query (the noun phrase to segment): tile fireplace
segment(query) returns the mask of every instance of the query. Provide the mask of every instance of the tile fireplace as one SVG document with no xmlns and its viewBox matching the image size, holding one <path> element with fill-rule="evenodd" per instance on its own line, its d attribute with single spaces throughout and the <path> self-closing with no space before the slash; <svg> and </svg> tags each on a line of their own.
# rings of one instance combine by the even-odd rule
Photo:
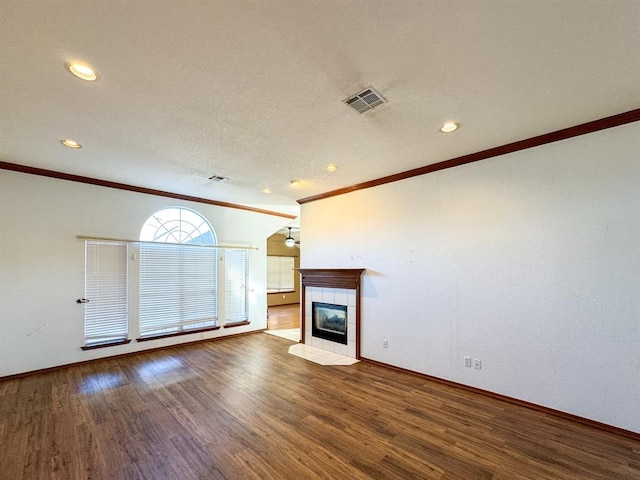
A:
<svg viewBox="0 0 640 480">
<path fill-rule="evenodd" d="M 301 343 L 356 359 L 360 359 L 360 294 L 361 276 L 365 269 L 316 269 L 300 268 L 302 288 L 301 337 Z"/>
</svg>

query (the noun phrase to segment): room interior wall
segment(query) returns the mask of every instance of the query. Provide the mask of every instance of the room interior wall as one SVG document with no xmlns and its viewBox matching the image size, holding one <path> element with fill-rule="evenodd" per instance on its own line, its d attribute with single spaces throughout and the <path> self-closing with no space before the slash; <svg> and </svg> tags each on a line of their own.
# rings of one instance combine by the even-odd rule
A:
<svg viewBox="0 0 640 480">
<path fill-rule="evenodd" d="M 362 295 L 362 357 L 515 398 L 635 432 L 640 432 L 640 188 L 640 124 L 635 123 L 389 184 L 303 204 L 301 215 L 306 244 L 300 259 L 303 268 L 365 268 Z M 465 356 L 481 360 L 481 369 L 464 366 Z"/>
<path fill-rule="evenodd" d="M 267 255 L 280 256 L 289 256 L 294 257 L 294 268 L 300 268 L 300 249 L 297 247 L 287 247 L 284 243 L 286 236 L 281 234 L 275 233 L 267 239 Z M 299 274 L 296 270 L 294 273 L 294 284 L 295 288 L 294 292 L 274 293 L 267 294 L 267 305 L 271 306 L 286 305 L 300 303 L 300 281 Z"/>
<path fill-rule="evenodd" d="M 266 238 L 291 220 L 286 218 L 229 208 L 202 204 L 7 171 L 0 171 L 0 217 L 2 224 L 0 236 L 0 323 L 2 330 L 0 337 L 0 377 L 61 365 L 203 339 L 247 332 L 266 328 Z M 152 213 L 171 206 L 181 206 L 196 210 L 209 220 L 216 232 L 219 244 L 259 247 L 249 252 L 249 325 L 139 343 L 133 340 L 130 344 L 86 351 L 79 349 L 83 343 L 83 307 L 75 302 L 84 296 L 84 242 L 75 237 L 81 235 L 138 240 L 142 225 Z M 130 319 L 130 338 L 137 337 L 137 318 Z M 129 268 L 137 268 L 135 260 L 130 258 Z M 130 305 L 138 300 L 130 296 Z"/>
</svg>

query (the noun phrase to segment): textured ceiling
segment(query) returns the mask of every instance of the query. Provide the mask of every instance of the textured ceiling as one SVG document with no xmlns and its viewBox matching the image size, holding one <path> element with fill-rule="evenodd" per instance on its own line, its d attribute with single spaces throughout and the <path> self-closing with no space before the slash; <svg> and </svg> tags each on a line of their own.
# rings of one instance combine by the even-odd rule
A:
<svg viewBox="0 0 640 480">
<path fill-rule="evenodd" d="M 0 161 L 15 163 L 289 213 L 297 212 L 295 200 L 637 108 L 640 104 L 640 0 L 425 1 L 387 0 L 298 1 L 44 1 L 3 0 L 0 22 Z M 387 98 L 389 104 L 360 116 L 341 101 L 371 84 Z M 93 84 L 74 79 L 63 67 L 69 61 L 83 61 L 96 68 L 102 79 Z M 452 134 L 439 133 L 438 128 L 446 120 L 461 122 L 463 128 Z M 84 145 L 80 150 L 65 149 L 58 141 L 69 136 Z M 225 185 L 207 180 L 213 173 L 231 178 Z M 339 165 L 335 174 L 323 170 L 329 162 Z M 287 184 L 293 177 L 303 181 L 295 189 Z M 274 193 L 261 193 L 266 186 Z"/>
</svg>

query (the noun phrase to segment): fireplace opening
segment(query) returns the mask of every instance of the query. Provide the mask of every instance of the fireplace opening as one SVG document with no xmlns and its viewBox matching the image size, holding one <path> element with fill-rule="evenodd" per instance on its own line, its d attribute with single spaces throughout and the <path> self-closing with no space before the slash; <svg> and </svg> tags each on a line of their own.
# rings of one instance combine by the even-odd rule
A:
<svg viewBox="0 0 640 480">
<path fill-rule="evenodd" d="M 312 336 L 347 345 L 347 306 L 324 303 L 316 302 L 312 302 Z"/>
</svg>

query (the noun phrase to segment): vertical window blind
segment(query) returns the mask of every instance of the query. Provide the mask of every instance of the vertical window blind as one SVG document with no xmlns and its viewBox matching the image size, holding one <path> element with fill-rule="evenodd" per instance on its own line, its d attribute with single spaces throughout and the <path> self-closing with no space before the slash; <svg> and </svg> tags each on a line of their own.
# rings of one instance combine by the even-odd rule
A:
<svg viewBox="0 0 640 480">
<path fill-rule="evenodd" d="M 141 337 L 149 337 L 217 326 L 217 249 L 193 245 L 175 244 L 162 244 L 140 243 L 140 252 L 139 326 Z"/>
<path fill-rule="evenodd" d="M 295 291 L 294 278 L 294 257 L 281 256 L 267 256 L 267 292 L 271 293 L 283 291 Z"/>
<path fill-rule="evenodd" d="M 225 253 L 225 323 L 241 322 L 248 319 L 247 299 L 248 261 L 248 252 L 245 250 L 227 250 Z"/>
<path fill-rule="evenodd" d="M 85 297 L 88 301 L 84 306 L 85 320 L 84 346 L 89 346 L 126 340 L 128 335 L 128 245 L 124 242 L 98 241 L 85 241 Z"/>
</svg>

